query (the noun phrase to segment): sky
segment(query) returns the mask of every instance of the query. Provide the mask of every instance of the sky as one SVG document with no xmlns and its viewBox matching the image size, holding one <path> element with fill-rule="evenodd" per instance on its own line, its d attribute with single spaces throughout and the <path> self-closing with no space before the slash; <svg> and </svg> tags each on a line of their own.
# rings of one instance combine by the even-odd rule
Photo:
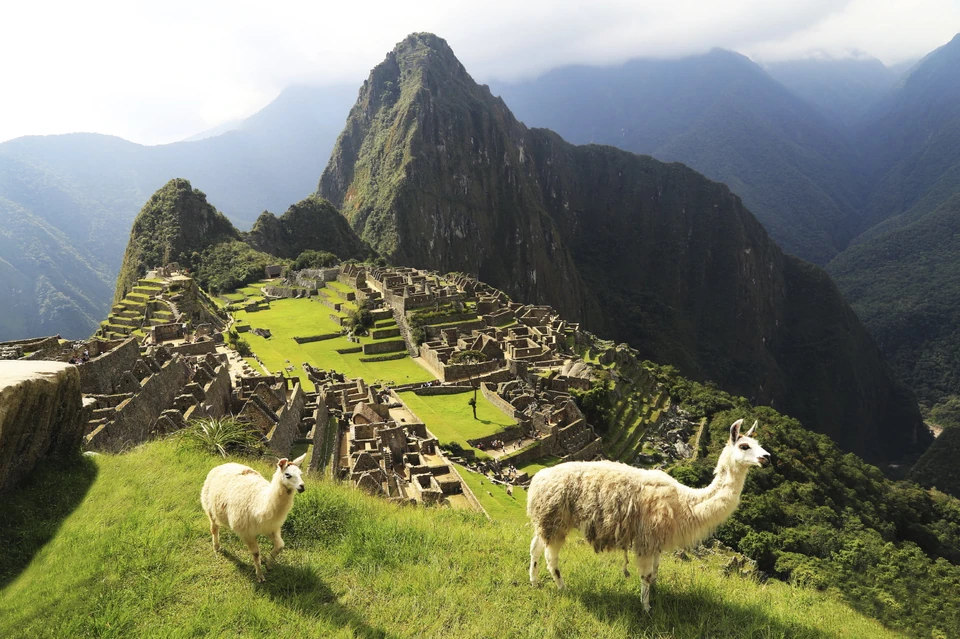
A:
<svg viewBox="0 0 960 639">
<path fill-rule="evenodd" d="M 587 2 L 526 0 L 334 1 L 170 0 L 147 2 L 141 0 L 34 1 L 0 3 L 0 142 L 24 135 L 88 132 L 116 135 L 146 145 L 179 140 L 227 121 L 246 117 L 269 103 L 284 87 L 294 84 L 359 84 L 394 45 L 412 31 L 431 31 L 446 39 L 472 76 L 480 82 L 522 80 L 564 64 L 615 64 L 637 56 L 678 57 L 721 47 L 738 51 L 760 62 L 828 55 L 838 57 L 868 53 L 888 64 L 919 57 L 950 40 L 960 29 L 960 0 L 591 0 Z"/>
</svg>

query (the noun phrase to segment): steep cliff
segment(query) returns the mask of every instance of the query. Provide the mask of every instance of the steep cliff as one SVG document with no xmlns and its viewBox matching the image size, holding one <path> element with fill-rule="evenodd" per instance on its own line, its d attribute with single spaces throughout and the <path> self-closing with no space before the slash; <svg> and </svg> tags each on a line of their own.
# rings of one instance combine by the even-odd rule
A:
<svg viewBox="0 0 960 639">
<path fill-rule="evenodd" d="M 910 393 L 895 382 L 871 339 L 824 272 L 784 254 L 730 190 L 679 164 L 667 164 L 607 147 L 570 145 L 548 130 L 525 128 L 487 88 L 475 84 L 444 41 L 430 34 L 413 34 L 398 45 L 366 80 L 319 184 L 319 193 L 341 208 L 359 235 L 394 263 L 472 273 L 526 302 L 546 302 L 597 332 L 630 343 L 651 359 L 676 365 L 687 375 L 716 381 L 724 388 L 800 417 L 808 427 L 831 435 L 845 447 L 875 460 L 898 459 L 924 444 L 920 415 Z"/>
</svg>

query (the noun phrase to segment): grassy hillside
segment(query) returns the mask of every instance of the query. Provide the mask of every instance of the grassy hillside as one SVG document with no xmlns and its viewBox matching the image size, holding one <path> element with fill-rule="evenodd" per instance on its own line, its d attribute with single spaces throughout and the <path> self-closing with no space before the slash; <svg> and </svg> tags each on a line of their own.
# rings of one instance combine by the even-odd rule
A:
<svg viewBox="0 0 960 639">
<path fill-rule="evenodd" d="M 54 463 L 41 468 L 24 490 L 13 496 L 0 530 L 0 543 L 14 551 L 0 569 L 0 635 L 7 637 L 86 636 L 111 637 L 263 636 L 358 637 L 540 637 L 544 636 L 637 637 L 883 637 L 895 635 L 822 594 L 804 588 L 723 575 L 724 555 L 688 560 L 665 558 L 651 616 L 640 612 L 638 579 L 623 580 L 617 555 L 596 555 L 583 544 L 572 540 L 563 554 L 568 590 L 560 594 L 550 585 L 531 589 L 526 580 L 529 532 L 520 519 L 489 522 L 483 516 L 459 511 L 396 507 L 349 489 L 307 477 L 307 492 L 299 497 L 285 527 L 286 550 L 263 586 L 254 582 L 249 553 L 232 534 L 223 534 L 224 556 L 214 556 L 198 497 L 206 471 L 223 460 L 191 452 L 178 452 L 171 442 L 156 442 L 124 455 L 94 457 L 69 468 Z"/>
</svg>

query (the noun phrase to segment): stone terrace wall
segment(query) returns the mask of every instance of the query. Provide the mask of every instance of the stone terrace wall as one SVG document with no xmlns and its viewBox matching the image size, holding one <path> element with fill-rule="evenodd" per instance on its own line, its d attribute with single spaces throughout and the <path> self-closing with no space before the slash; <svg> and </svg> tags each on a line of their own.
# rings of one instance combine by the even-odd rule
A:
<svg viewBox="0 0 960 639">
<path fill-rule="evenodd" d="M 0 364 L 0 492 L 13 488 L 33 470 L 39 461 L 48 456 L 75 453 L 79 450 L 88 413 L 82 406 L 79 375 L 76 367 L 64 363 L 45 361 L 11 361 Z"/>
<path fill-rule="evenodd" d="M 406 343 L 402 340 L 388 340 L 388 341 L 368 343 L 362 346 L 362 350 L 365 355 L 374 354 L 380 354 L 398 352 L 406 350 Z"/>
<path fill-rule="evenodd" d="M 445 386 L 427 386 L 414 389 L 414 394 L 421 396 L 429 396 L 442 395 L 459 394 L 473 391 L 473 387 L 469 386 L 453 385 L 447 385 Z"/>
<path fill-rule="evenodd" d="M 217 344 L 212 340 L 209 340 L 187 344 L 183 344 L 167 348 L 173 353 L 179 353 L 183 355 L 198 356 L 216 352 L 216 348 Z"/>
<path fill-rule="evenodd" d="M 147 440 L 153 428 L 154 423 L 163 411 L 170 406 L 190 379 L 190 370 L 181 356 L 176 355 L 161 367 L 160 371 L 152 375 L 145 380 L 140 391 L 129 400 L 119 406 L 114 420 L 97 428 L 87 438 L 87 447 L 94 450 L 118 452 Z"/>
<path fill-rule="evenodd" d="M 299 437 L 299 427 L 306 400 L 306 396 L 298 383 L 294 388 L 290 399 L 285 406 L 276 413 L 279 420 L 268 436 L 268 447 L 277 454 L 283 456 L 289 455 L 294 442 Z"/>
<path fill-rule="evenodd" d="M 505 400 L 494 391 L 490 390 L 485 383 L 481 385 L 481 391 L 484 397 L 511 418 L 516 418 L 516 408 L 511 404 Z"/>
<path fill-rule="evenodd" d="M 79 367 L 80 383 L 81 392 L 85 394 L 114 394 L 115 386 L 125 371 L 133 370 L 136 363 L 140 356 L 139 347 L 135 338 L 130 338 L 114 349 L 90 360 Z"/>
</svg>

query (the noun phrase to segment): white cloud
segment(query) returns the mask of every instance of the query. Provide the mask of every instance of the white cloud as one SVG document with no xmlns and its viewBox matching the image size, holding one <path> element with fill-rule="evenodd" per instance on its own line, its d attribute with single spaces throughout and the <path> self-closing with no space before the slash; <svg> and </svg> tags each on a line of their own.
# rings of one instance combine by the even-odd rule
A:
<svg viewBox="0 0 960 639">
<path fill-rule="evenodd" d="M 887 62 L 920 55 L 945 42 L 960 28 L 960 7 L 955 0 L 795 0 L 730 0 L 723 2 L 696 0 L 597 0 L 593 2 L 493 0 L 481 3 L 450 0 L 341 2 L 261 2 L 214 0 L 168 0 L 162 3 L 112 0 L 68 1 L 37 0 L 3 4 L 0 13 L 0 84 L 5 90 L 0 106 L 0 141 L 25 134 L 98 131 L 145 143 L 169 142 L 230 119 L 244 117 L 266 104 L 284 87 L 293 83 L 360 83 L 396 42 L 412 31 L 432 31 L 445 38 L 477 80 L 526 78 L 558 65 L 574 63 L 612 63 L 638 56 L 673 56 L 698 53 L 719 45 L 765 60 L 801 56 L 813 51 L 841 54 L 854 49 L 870 52 Z"/>
</svg>

